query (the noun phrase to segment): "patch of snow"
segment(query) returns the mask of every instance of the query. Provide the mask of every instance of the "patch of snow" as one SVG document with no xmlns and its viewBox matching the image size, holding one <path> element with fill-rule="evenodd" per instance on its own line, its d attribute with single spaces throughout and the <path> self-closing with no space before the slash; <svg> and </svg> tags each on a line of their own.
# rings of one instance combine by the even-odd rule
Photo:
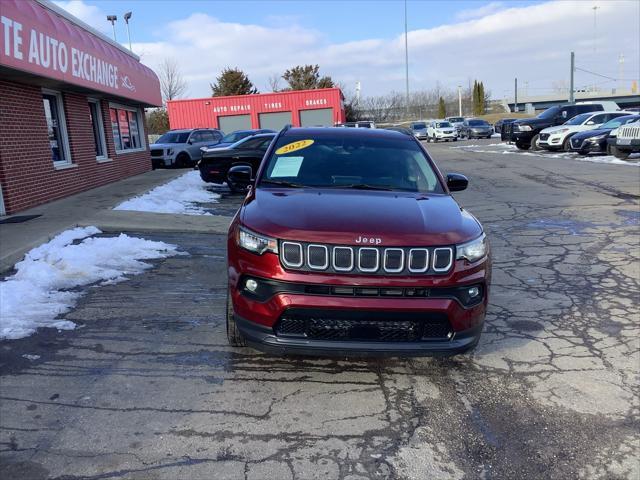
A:
<svg viewBox="0 0 640 480">
<path fill-rule="evenodd" d="M 22 357 L 27 359 L 31 361 L 34 361 L 39 359 L 40 357 L 40 355 L 24 354 L 23 353 Z"/>
<path fill-rule="evenodd" d="M 96 238 L 91 236 L 102 232 L 94 227 L 79 227 L 62 233 L 46 243 L 29 251 L 23 260 L 14 265 L 17 273 L 0 282 L 0 339 L 17 339 L 31 335 L 38 327 L 50 327 L 67 330 L 75 328 L 75 324 L 59 317 L 70 310 L 84 293 L 74 288 L 101 282 L 105 283 L 126 280 L 126 275 L 139 274 L 152 266 L 143 260 L 163 258 L 178 254 L 177 246 L 157 241 L 151 241 L 122 234 L 117 237 Z"/>
<path fill-rule="evenodd" d="M 220 195 L 207 190 L 208 184 L 201 179 L 198 171 L 191 171 L 140 196 L 135 197 L 123 202 L 115 207 L 114 210 L 142 211 L 146 212 L 193 215 L 212 215 L 195 204 L 202 203 L 216 203 Z"/>
<path fill-rule="evenodd" d="M 555 153 L 547 151 L 541 151 L 533 152 L 520 150 L 513 144 L 504 142 L 497 144 L 477 144 L 448 147 L 454 149 L 462 149 L 471 152 L 477 153 L 510 154 L 515 154 L 525 156 L 534 156 L 543 158 L 566 159 L 599 163 L 621 165 L 640 166 L 640 154 L 633 154 L 626 160 L 622 160 L 610 155 L 605 156 L 599 155 L 581 155 L 571 152 L 565 152 Z M 497 150 L 488 150 L 488 148 L 494 148 Z"/>
</svg>

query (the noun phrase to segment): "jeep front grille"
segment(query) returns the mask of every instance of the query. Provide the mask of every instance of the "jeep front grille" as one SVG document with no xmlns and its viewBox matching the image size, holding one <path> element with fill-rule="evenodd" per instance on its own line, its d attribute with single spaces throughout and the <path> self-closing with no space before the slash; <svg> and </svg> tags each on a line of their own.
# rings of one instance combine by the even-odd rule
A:
<svg viewBox="0 0 640 480">
<path fill-rule="evenodd" d="M 452 330 L 446 315 L 439 314 L 372 311 L 350 311 L 311 309 L 290 309 L 285 311 L 275 327 L 276 336 L 291 338 L 303 338 L 313 340 L 338 341 L 360 341 L 411 342 L 439 340 L 444 342 L 452 337 Z"/>
<path fill-rule="evenodd" d="M 434 274 L 443 274 L 449 271 L 453 264 L 454 258 L 454 248 L 449 246 L 432 248 L 385 247 L 365 246 L 361 247 L 328 245 L 300 242 L 282 241 L 280 245 L 280 260 L 285 269 L 334 273 L 372 274 L 387 275 Z"/>
</svg>

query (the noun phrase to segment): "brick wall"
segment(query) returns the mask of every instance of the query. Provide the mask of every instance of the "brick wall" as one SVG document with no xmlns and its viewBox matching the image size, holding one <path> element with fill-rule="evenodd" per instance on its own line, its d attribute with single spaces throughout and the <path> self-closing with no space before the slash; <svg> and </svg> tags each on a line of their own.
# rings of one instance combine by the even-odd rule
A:
<svg viewBox="0 0 640 480">
<path fill-rule="evenodd" d="M 63 92 L 67 131 L 73 167 L 55 170 L 49 146 L 42 96 L 42 91 L 40 87 L 4 81 L 0 81 L 0 160 L 0 182 L 7 214 L 15 212 L 150 170 L 151 164 L 149 151 L 116 154 L 108 109 L 108 101 L 102 99 L 101 106 L 109 162 L 96 161 L 93 133 L 89 115 L 88 95 L 69 92 Z M 146 136 L 146 123 L 144 130 Z"/>
</svg>

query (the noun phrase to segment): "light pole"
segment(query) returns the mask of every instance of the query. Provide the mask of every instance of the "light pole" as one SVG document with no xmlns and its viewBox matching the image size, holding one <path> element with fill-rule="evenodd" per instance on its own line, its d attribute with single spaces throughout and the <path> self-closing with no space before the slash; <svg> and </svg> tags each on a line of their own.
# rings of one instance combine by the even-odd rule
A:
<svg viewBox="0 0 640 480">
<path fill-rule="evenodd" d="M 594 65 L 596 61 L 597 47 L 597 9 L 600 8 L 596 5 L 595 4 L 592 8 L 594 15 L 593 23 L 594 29 L 593 49 L 594 61 Z M 597 86 L 594 79 L 593 91 L 595 92 L 597 88 Z"/>
<path fill-rule="evenodd" d="M 407 15 L 407 0 L 405 0 L 404 5 L 404 15 L 405 37 L 405 66 L 406 88 L 406 106 L 407 116 L 409 113 L 409 77 L 408 54 L 408 38 Z"/>
<path fill-rule="evenodd" d="M 459 112 L 459 116 L 462 117 L 462 102 L 461 85 L 458 85 L 458 96 Z"/>
<path fill-rule="evenodd" d="M 128 37 L 129 47 L 130 51 L 132 51 L 131 43 L 131 39 L 129 25 L 129 19 L 131 18 L 132 14 L 132 12 L 131 11 L 124 13 L 124 18 L 126 25 Z"/>
<path fill-rule="evenodd" d="M 111 22 L 113 30 L 113 33 L 114 41 L 117 41 L 116 35 L 115 24 L 116 20 L 117 22 L 117 16 L 115 15 L 108 15 L 107 18 L 108 21 Z"/>
</svg>

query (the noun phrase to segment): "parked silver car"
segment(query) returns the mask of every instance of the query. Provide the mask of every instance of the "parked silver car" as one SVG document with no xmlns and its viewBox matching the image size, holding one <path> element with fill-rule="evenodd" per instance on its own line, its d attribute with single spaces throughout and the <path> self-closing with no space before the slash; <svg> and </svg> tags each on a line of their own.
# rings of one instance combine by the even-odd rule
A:
<svg viewBox="0 0 640 480">
<path fill-rule="evenodd" d="M 220 142 L 223 137 L 223 132 L 215 129 L 183 129 L 181 130 L 170 130 L 160 137 L 154 144 L 150 145 L 150 152 L 154 168 L 161 167 L 193 167 L 197 161 L 201 158 L 201 153 L 200 148 L 207 145 L 212 145 Z"/>
<path fill-rule="evenodd" d="M 415 122 L 411 123 L 410 127 L 415 137 L 419 139 L 426 139 L 427 137 L 427 126 L 426 122 L 422 121 L 418 121 L 420 122 Z"/>
</svg>

